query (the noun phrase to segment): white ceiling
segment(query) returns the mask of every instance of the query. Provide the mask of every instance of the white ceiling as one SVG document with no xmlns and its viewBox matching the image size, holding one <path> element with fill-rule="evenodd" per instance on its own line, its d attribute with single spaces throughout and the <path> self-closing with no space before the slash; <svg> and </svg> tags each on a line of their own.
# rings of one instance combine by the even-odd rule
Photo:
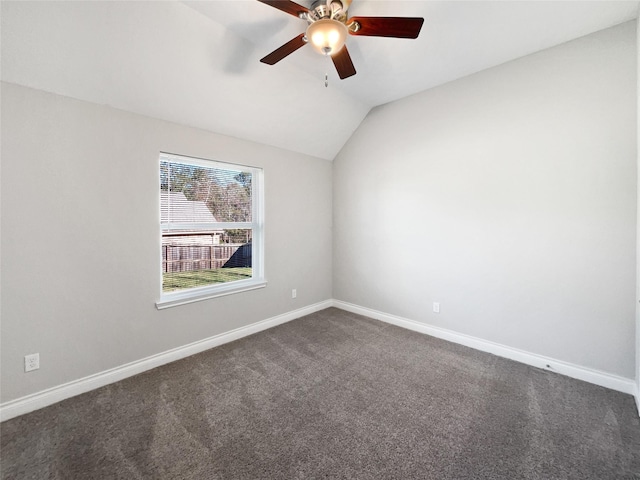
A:
<svg viewBox="0 0 640 480">
<path fill-rule="evenodd" d="M 361 16 L 420 16 L 426 19 L 418 40 L 364 37 L 349 37 L 347 44 L 358 75 L 339 81 L 331 61 L 304 47 L 274 66 L 260 64 L 259 59 L 305 30 L 306 22 L 254 0 L 223 0 L 191 2 L 2 2 L 2 80 L 250 140 L 326 159 L 333 159 L 371 108 L 637 17 L 639 1 L 395 1 L 353 0 L 349 14 Z M 329 87 L 324 86 L 324 74 L 329 73 Z M 298 0 L 300 4 L 309 5 L 311 0 Z"/>
</svg>

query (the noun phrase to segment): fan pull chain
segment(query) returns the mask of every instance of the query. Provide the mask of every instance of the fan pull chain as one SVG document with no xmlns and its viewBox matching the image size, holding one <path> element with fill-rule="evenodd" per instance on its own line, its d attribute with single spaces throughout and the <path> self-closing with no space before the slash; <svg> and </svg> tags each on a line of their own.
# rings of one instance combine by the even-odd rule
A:
<svg viewBox="0 0 640 480">
<path fill-rule="evenodd" d="M 325 87 L 328 87 L 328 75 L 329 74 L 325 73 Z"/>
</svg>

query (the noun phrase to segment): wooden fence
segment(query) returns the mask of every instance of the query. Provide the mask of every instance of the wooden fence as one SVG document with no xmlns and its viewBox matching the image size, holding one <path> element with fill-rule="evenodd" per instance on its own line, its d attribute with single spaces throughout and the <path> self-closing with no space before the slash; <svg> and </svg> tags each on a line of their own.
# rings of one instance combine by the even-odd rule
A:
<svg viewBox="0 0 640 480">
<path fill-rule="evenodd" d="M 225 244 L 223 245 L 162 245 L 162 262 L 163 272 L 177 272 L 221 268 L 242 244 Z"/>
</svg>

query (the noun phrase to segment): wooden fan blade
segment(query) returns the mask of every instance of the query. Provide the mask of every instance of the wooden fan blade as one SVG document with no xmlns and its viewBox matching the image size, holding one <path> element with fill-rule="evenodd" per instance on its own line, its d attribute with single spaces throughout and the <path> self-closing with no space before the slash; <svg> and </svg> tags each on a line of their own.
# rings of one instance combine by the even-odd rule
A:
<svg viewBox="0 0 640 480">
<path fill-rule="evenodd" d="M 294 2 L 289 0 L 257 0 L 262 3 L 266 4 L 297 17 L 302 13 L 307 13 L 309 10 L 305 7 Z"/>
<path fill-rule="evenodd" d="M 345 44 L 339 52 L 331 56 L 332 60 L 341 80 L 347 78 L 356 74 L 356 71 L 349 54 Z"/>
<path fill-rule="evenodd" d="M 306 44 L 303 38 L 304 38 L 305 34 L 303 33 L 289 41 L 260 60 L 260 62 L 271 65 L 273 65 L 292 53 Z"/>
<path fill-rule="evenodd" d="M 415 17 L 351 17 L 347 23 L 357 22 L 360 26 L 359 30 L 353 31 L 349 30 L 349 33 L 353 35 L 372 36 L 402 38 L 416 39 L 419 34 L 425 18 Z"/>
</svg>

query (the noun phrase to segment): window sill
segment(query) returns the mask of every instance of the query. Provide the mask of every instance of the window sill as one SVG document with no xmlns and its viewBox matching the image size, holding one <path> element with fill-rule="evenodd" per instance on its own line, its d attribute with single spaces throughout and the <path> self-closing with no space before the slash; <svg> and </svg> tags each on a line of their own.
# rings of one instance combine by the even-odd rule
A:
<svg viewBox="0 0 640 480">
<path fill-rule="evenodd" d="M 184 292 L 180 292 L 170 293 L 162 295 L 160 300 L 156 303 L 156 308 L 159 310 L 181 305 L 219 297 L 257 289 L 264 288 L 267 284 L 266 280 L 248 280 L 240 282 L 234 282 L 227 285 L 211 287 L 206 287 L 195 290 L 195 289 Z"/>
</svg>

